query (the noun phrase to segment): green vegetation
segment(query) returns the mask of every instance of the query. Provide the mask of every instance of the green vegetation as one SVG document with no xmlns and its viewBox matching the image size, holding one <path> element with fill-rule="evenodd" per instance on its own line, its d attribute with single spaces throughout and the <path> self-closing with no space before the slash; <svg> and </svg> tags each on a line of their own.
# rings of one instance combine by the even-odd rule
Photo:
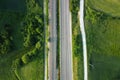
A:
<svg viewBox="0 0 120 80">
<path fill-rule="evenodd" d="M 41 18 L 43 13 L 42 12 L 42 8 L 38 6 L 40 5 L 34 2 L 36 1 L 32 0 L 34 1 L 28 1 L 28 6 L 27 4 L 28 11 L 27 12 L 29 13 L 26 14 L 25 21 L 23 23 L 24 28 L 23 28 L 22 32 L 24 36 L 24 46 L 26 47 L 33 46 L 39 41 L 41 44 L 43 42 L 44 38 L 42 41 L 42 38 L 40 37 L 44 37 L 43 34 L 44 34 L 43 31 L 44 31 L 43 22 L 42 18 Z"/>
<path fill-rule="evenodd" d="M 24 0 L 0 0 L 0 11 L 4 11 L 15 12 L 13 11 L 18 12 L 25 12 L 26 8 L 26 1 Z"/>
<path fill-rule="evenodd" d="M 0 49 L 0 54 L 6 54 L 7 53 L 13 49 L 18 50 L 18 48 L 21 48 L 22 44 L 21 46 L 23 39 L 22 41 L 22 36 L 20 31 L 21 27 L 20 23 L 21 23 L 22 18 L 20 17 L 24 17 L 24 14 L 16 12 L 8 12 L 10 13 L 6 12 L 0 12 L 0 19 L 1 17 L 0 24 L 0 46 L 1 44 Z M 17 17 L 18 15 L 19 17 L 20 18 Z M 16 19 L 18 20 L 15 20 Z M 18 45 L 20 46 L 17 46 Z"/>
<path fill-rule="evenodd" d="M 23 51 L 22 44 L 23 42 L 21 33 L 20 31 L 22 26 L 20 25 L 22 20 L 22 17 L 24 17 L 24 14 L 23 13 L 15 12 L 0 12 L 0 37 L 1 38 L 0 41 L 0 80 L 16 80 L 16 77 L 11 66 L 12 65 L 12 61 L 16 59 L 15 58 L 18 56 L 19 56 L 23 55 L 18 53 L 19 52 L 23 52 L 22 49 Z M 20 55 L 17 55 L 18 54 Z"/>
<path fill-rule="evenodd" d="M 60 11 L 59 13 L 60 9 L 59 7 L 61 6 L 59 4 L 60 0 L 57 0 L 57 29 L 56 27 L 57 31 L 56 29 L 57 33 L 57 63 L 58 75 L 58 80 L 60 80 L 60 22 L 59 24 L 60 20 L 59 22 L 60 16 Z"/>
<path fill-rule="evenodd" d="M 75 14 L 77 14 L 79 10 L 79 4 L 80 0 L 70 0 L 70 11 Z"/>
<path fill-rule="evenodd" d="M 12 36 L 11 38 L 8 32 L 8 31 L 5 30 L 4 32 L 0 32 L 0 54 L 4 54 L 8 53 L 9 50 L 10 52 L 11 43 L 10 43 L 12 40 Z"/>
<path fill-rule="evenodd" d="M 30 60 L 28 55 L 26 54 L 22 56 L 22 62 L 25 64 L 27 64 Z"/>
<path fill-rule="evenodd" d="M 70 3 L 70 9 L 72 13 L 72 43 L 73 47 L 72 45 L 73 49 L 72 47 L 73 51 L 73 68 L 74 76 L 73 74 L 74 80 L 83 80 L 83 59 L 82 44 L 82 40 L 80 30 L 79 15 L 78 13 L 79 9 L 79 0 L 71 0 Z"/>
<path fill-rule="evenodd" d="M 20 7 L 19 5 L 17 6 L 16 6 L 18 3 L 15 3 L 17 4 L 13 6 L 17 8 L 15 8 L 9 7 L 11 8 L 7 9 L 5 8 L 2 12 L 1 5 L 0 8 L 0 48 L 0 80 L 43 80 L 44 76 L 44 46 L 41 45 L 44 45 L 44 33 L 43 14 L 43 1 L 35 0 L 27 0 L 23 1 L 23 4 L 22 4 L 22 0 L 21 1 L 20 5 L 25 8 L 26 10 L 26 12 L 20 11 L 19 10 Z M 10 5 L 6 5 L 6 6 L 10 6 L 14 1 L 14 0 L 10 1 L 12 2 L 8 1 L 9 2 L 1 0 L 3 1 L 0 1 L 0 4 L 4 3 L 7 4 L 10 2 L 11 3 Z M 26 7 L 26 8 L 24 7 L 24 3 Z M 38 69 L 40 70 L 37 70 Z M 35 76 L 32 76 L 33 75 Z"/>
<path fill-rule="evenodd" d="M 100 10 L 95 10 L 96 7 L 92 6 L 94 7 L 89 6 L 90 2 L 85 1 L 88 3 L 84 6 L 86 7 L 85 14 L 85 22 L 87 37 L 88 52 L 88 56 L 89 76 L 89 80 L 118 80 L 120 79 L 119 75 L 120 76 L 119 72 L 120 70 L 120 65 L 119 63 L 120 59 L 120 55 L 119 51 L 120 47 L 119 41 L 120 37 L 119 34 L 120 36 L 120 21 L 119 17 L 115 17 L 105 13 L 98 11 Z M 114 10 L 114 6 L 112 9 L 111 7 L 109 8 Z M 106 3 L 106 6 L 109 4 L 110 3 Z M 104 6 L 103 4 L 99 4 L 99 5 Z M 113 1 L 114 4 L 114 1 L 112 0 L 111 1 L 111 2 Z M 98 4 L 93 4 L 96 5 Z"/>
<path fill-rule="evenodd" d="M 43 78 L 44 74 L 43 69 L 44 71 L 44 66 L 40 66 L 43 65 L 43 61 L 44 59 L 43 55 L 39 55 L 42 56 L 40 58 L 38 57 L 30 63 L 29 63 L 25 66 L 23 66 L 19 71 L 18 69 L 19 73 L 18 73 L 21 79 L 22 80 L 45 80 Z"/>
<path fill-rule="evenodd" d="M 47 75 L 46 78 L 48 78 L 48 53 L 49 49 L 48 49 L 49 35 L 49 20 L 48 22 L 49 18 L 48 15 L 49 15 L 48 11 L 49 7 L 48 8 L 49 4 L 49 0 L 44 0 L 44 24 L 45 38 L 45 43 L 44 48 L 45 46 L 44 53 L 44 59 L 45 57 L 44 62 L 44 66 L 45 64 L 44 69 L 44 76 Z M 46 70 L 46 68 L 47 68 L 47 69 Z"/>
<path fill-rule="evenodd" d="M 119 10 L 120 12 L 120 4 L 119 0 L 87 0 L 89 4 L 88 5 L 94 9 L 98 10 L 96 11 L 101 11 L 108 14 L 109 15 L 116 16 L 114 17 L 119 17 L 120 15 Z"/>
</svg>

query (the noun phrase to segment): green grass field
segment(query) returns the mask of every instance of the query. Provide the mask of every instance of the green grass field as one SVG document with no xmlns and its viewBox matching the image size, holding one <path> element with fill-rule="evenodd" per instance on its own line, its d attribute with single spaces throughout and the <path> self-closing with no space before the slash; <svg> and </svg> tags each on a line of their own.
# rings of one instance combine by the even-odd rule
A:
<svg viewBox="0 0 120 80">
<path fill-rule="evenodd" d="M 29 51 L 31 50 L 29 49 L 20 49 L 22 50 L 17 50 L 9 53 L 9 55 L 7 54 L 0 56 L 0 80 L 17 80 L 17 78 L 14 72 L 14 69 L 12 67 L 13 61 L 17 58 L 19 58 L 24 54 Z"/>
<path fill-rule="evenodd" d="M 93 8 L 99 11 L 101 11 L 108 14 L 109 15 L 116 16 L 114 17 L 119 17 L 120 15 L 120 0 L 88 0 L 89 5 Z"/>
<path fill-rule="evenodd" d="M 2 32 L 3 30 L 5 25 L 8 24 L 10 25 L 12 30 L 11 34 L 13 37 L 13 42 L 12 46 L 14 46 L 13 49 L 15 50 L 13 50 L 7 54 L 3 55 L 0 56 L 0 80 L 16 80 L 15 74 L 14 73 L 11 67 L 12 65 L 12 61 L 14 61 L 17 56 L 20 56 L 20 52 L 23 52 L 23 48 L 22 44 L 23 42 L 22 38 L 23 39 L 21 34 L 20 33 L 21 26 L 20 25 L 22 18 L 23 16 L 24 18 L 24 14 L 20 13 L 16 13 L 12 12 L 8 13 L 9 12 L 0 12 L 1 19 L 0 22 L 0 27 Z M 19 14 L 19 18 L 18 16 Z"/>
<path fill-rule="evenodd" d="M 94 3 L 95 4 L 92 7 L 88 5 L 86 5 L 85 23 L 85 26 L 87 35 L 88 53 L 88 58 L 89 76 L 89 80 L 120 80 L 120 73 L 119 75 L 120 67 L 120 63 L 119 65 L 120 57 L 120 42 L 119 44 L 120 36 L 120 19 L 116 17 L 105 14 L 101 12 L 98 11 L 100 10 L 93 10 L 98 8 L 94 6 L 98 4 Z M 100 4 L 98 5 L 104 6 L 106 6 L 102 4 Z M 114 10 L 114 8 L 109 8 L 112 9 Z M 106 9 L 104 12 L 107 11 Z M 111 4 L 112 2 L 112 0 L 111 0 Z M 92 2 L 91 0 L 91 2 L 90 5 Z M 106 1 L 108 0 L 104 0 Z M 99 8 L 101 8 L 100 6 Z M 113 2 L 114 4 L 114 1 Z"/>
<path fill-rule="evenodd" d="M 43 45 L 44 45 L 44 39 L 43 14 L 43 0 L 42 0 L 39 2 L 35 0 L 1 0 L 0 3 L 0 80 L 20 80 L 17 78 L 20 78 L 22 80 L 43 80 L 44 76 L 44 46 L 40 46 Z M 5 42 L 6 40 L 6 44 L 8 44 L 10 40 L 10 50 L 3 54 L 1 50 L 6 50 L 6 47 L 3 46 L 3 42 Z M 29 55 L 29 61 L 26 63 L 21 62 L 22 60 L 23 55 L 25 55 L 25 54 Z M 24 43 L 27 43 L 25 42 L 35 43 L 28 47 L 25 47 Z M 19 63 L 15 64 L 15 62 L 18 58 L 20 60 Z M 40 42 L 38 43 L 41 43 L 36 46 L 36 43 Z M 26 38 L 26 35 L 30 35 L 28 36 Z M 16 68 L 17 67 L 15 65 L 20 66 Z M 26 31 L 25 33 L 23 32 Z M 27 5 L 26 3 L 27 1 Z M 28 54 L 29 52 L 30 54 Z M 37 6 L 34 6 L 35 5 Z M 37 51 L 34 51 L 35 50 Z M 31 50 L 31 53 L 30 52 Z"/>
<path fill-rule="evenodd" d="M 44 56 L 43 55 L 39 55 L 39 57 L 30 63 L 29 62 L 26 66 L 22 67 L 19 71 L 18 69 L 18 72 L 21 79 L 22 80 L 44 80 L 44 74 L 40 74 L 43 73 L 44 73 L 44 66 L 40 66 L 44 64 L 44 60 L 43 62 L 44 58 L 43 60 Z M 40 59 L 40 57 L 41 57 L 41 58 Z"/>
<path fill-rule="evenodd" d="M 96 54 L 92 54 L 91 57 L 91 59 L 90 59 L 92 63 L 93 66 L 89 66 L 89 80 L 120 80 L 120 73 L 119 75 L 120 70 L 120 66 L 119 61 L 120 61 L 120 57 L 111 56 L 105 55 Z"/>
</svg>

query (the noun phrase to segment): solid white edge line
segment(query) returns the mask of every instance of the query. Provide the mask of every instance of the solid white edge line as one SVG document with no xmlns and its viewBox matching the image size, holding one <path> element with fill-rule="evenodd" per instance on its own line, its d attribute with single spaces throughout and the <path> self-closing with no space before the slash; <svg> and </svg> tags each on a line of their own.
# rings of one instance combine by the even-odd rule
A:
<svg viewBox="0 0 120 80">
<path fill-rule="evenodd" d="M 72 16 L 70 11 L 70 33 L 71 39 L 70 37 L 71 47 L 71 59 L 72 65 L 71 63 L 72 67 L 72 80 L 73 80 L 73 58 L 72 45 Z"/>
</svg>

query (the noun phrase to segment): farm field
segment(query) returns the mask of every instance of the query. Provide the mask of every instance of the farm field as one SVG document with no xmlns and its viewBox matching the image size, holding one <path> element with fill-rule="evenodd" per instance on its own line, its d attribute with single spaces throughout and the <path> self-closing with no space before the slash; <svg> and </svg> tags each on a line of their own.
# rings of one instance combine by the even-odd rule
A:
<svg viewBox="0 0 120 80">
<path fill-rule="evenodd" d="M 119 44 L 120 36 L 120 21 L 118 11 L 120 10 L 116 9 L 113 9 L 117 6 L 119 6 L 120 7 L 118 4 L 119 4 L 118 0 L 108 0 L 104 0 L 104 3 L 102 3 L 102 0 L 94 1 L 96 0 L 86 0 L 86 2 L 85 9 L 86 7 L 85 14 L 85 25 L 87 38 L 88 54 L 88 58 L 89 76 L 89 80 L 120 80 L 120 73 L 119 75 L 120 67 L 120 63 L 119 65 L 120 59 L 120 42 Z M 111 3 L 115 4 L 112 6 L 109 4 Z M 113 10 L 114 10 L 114 13 L 110 11 Z M 94 5 L 91 5 L 91 3 L 94 3 Z M 106 6 L 107 7 L 103 9 L 104 6 Z M 116 3 L 114 2 L 116 1 Z"/>
<path fill-rule="evenodd" d="M 0 3 L 0 80 L 43 80 L 44 76 L 44 46 L 40 46 L 43 45 L 44 45 L 44 34 L 43 15 L 43 0 L 40 1 L 36 0 L 1 0 Z"/>
</svg>

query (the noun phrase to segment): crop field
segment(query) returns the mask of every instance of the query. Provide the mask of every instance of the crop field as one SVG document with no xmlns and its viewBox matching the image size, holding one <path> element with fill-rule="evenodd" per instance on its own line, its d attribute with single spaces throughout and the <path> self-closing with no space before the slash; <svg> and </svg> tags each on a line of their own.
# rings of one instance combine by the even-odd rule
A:
<svg viewBox="0 0 120 80">
<path fill-rule="evenodd" d="M 26 0 L 0 0 L 0 11 L 7 11 L 5 10 L 10 11 L 22 11 L 22 12 L 26 10 Z"/>
<path fill-rule="evenodd" d="M 94 9 L 99 10 L 97 11 L 101 11 L 109 15 L 116 16 L 114 17 L 119 17 L 120 15 L 120 0 L 88 0 L 89 5 Z"/>
<path fill-rule="evenodd" d="M 112 1 L 114 5 L 114 1 L 119 1 L 117 0 L 105 0 L 104 2 L 106 1 L 108 1 L 108 4 L 106 3 L 106 5 L 100 4 L 98 4 L 101 6 L 97 7 L 94 5 L 98 5 L 97 3 L 93 3 L 95 4 L 92 6 L 88 5 L 92 3 L 92 0 L 91 2 L 86 4 L 85 7 L 86 7 L 85 14 L 85 24 L 87 39 L 88 57 L 89 76 L 89 80 L 120 80 L 120 73 L 119 75 L 120 69 L 120 63 L 119 65 L 120 59 L 120 41 L 119 43 L 120 37 L 120 21 L 119 17 L 115 17 L 111 15 L 104 13 L 105 12 L 108 10 L 111 9 L 116 10 L 112 6 L 106 10 L 103 11 L 98 10 L 103 8 L 100 7 L 105 6 L 109 7 L 109 5 L 108 5 L 110 1 L 111 1 L 112 4 Z M 98 1 L 93 0 L 93 2 L 97 2 Z M 113 15 L 117 15 L 117 16 L 119 15 L 115 14 Z M 112 12 L 109 13 L 113 14 Z M 100 0 L 98 0 L 99 3 Z M 117 13 L 116 11 L 115 13 Z M 101 1 L 102 3 L 102 0 Z"/>
<path fill-rule="evenodd" d="M 44 34 L 43 15 L 43 1 L 41 0 L 40 3 L 38 1 L 34 0 L 1 0 L 0 3 L 0 80 L 43 80 L 44 76 L 44 46 L 40 46 L 43 45 L 44 45 Z M 25 11 L 25 12 L 22 11 L 26 10 Z M 17 5 L 14 5 L 15 4 Z"/>
</svg>

